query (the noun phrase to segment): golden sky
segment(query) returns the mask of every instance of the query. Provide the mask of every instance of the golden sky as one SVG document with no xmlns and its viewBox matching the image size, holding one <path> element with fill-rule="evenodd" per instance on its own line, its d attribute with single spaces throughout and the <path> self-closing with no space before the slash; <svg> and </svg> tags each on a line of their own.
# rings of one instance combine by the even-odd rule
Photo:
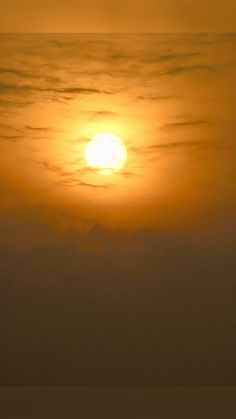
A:
<svg viewBox="0 0 236 419">
<path fill-rule="evenodd" d="M 236 130 L 235 116 L 236 106 L 236 34 L 216 34 L 33 34 L 0 34 L 0 299 L 1 313 L 0 384 L 14 384 L 167 385 L 232 385 L 236 383 L 235 364 L 235 291 Z M 121 137 L 127 148 L 127 162 L 120 172 L 107 176 L 99 174 L 87 166 L 84 151 L 87 143 L 96 133 L 109 132 Z M 20 31 L 22 7 L 20 11 L 16 8 L 4 16 L 4 21 L 15 13 L 14 28 Z M 59 5 L 55 12 L 66 14 L 70 1 L 65 9 Z M 40 8 L 34 7 L 34 14 L 40 22 Z M 30 15 L 25 14 L 25 23 L 33 24 Z M 47 19 L 39 24 L 47 30 Z M 10 9 L 10 1 L 3 6 Z"/>
<path fill-rule="evenodd" d="M 235 154 L 234 138 L 235 134 L 235 96 L 231 88 L 235 83 L 235 35 L 219 35 L 69 35 L 1 35 L 1 66 L 0 70 L 1 110 L 1 192 L 5 197 L 0 211 L 7 216 L 33 218 L 51 224 L 61 226 L 68 217 L 72 225 L 85 229 L 96 222 L 112 227 L 138 228 L 149 227 L 182 227 L 205 221 L 204 216 L 211 211 L 231 210 L 235 205 L 235 193 L 232 177 L 234 172 Z M 121 137 L 127 146 L 128 158 L 122 171 L 111 176 L 102 176 L 89 169 L 85 160 L 85 146 L 95 133 L 110 132 Z"/>
<path fill-rule="evenodd" d="M 233 32 L 236 28 L 235 24 L 236 8 L 234 0 L 118 0 L 43 0 L 39 1 L 23 0 L 10 0 L 0 3 L 0 27 L 2 32 L 118 32 Z"/>
</svg>

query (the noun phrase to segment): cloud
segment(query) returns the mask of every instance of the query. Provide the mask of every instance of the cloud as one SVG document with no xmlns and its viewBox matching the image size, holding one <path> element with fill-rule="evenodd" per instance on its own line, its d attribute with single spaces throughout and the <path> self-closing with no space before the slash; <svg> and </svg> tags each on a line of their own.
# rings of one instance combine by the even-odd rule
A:
<svg viewBox="0 0 236 419">
<path fill-rule="evenodd" d="M 68 88 L 57 89 L 51 90 L 58 93 L 78 94 L 95 94 L 99 93 L 106 94 L 114 94 L 114 92 L 92 88 L 73 87 L 66 87 Z"/>
<path fill-rule="evenodd" d="M 147 63 L 152 63 L 152 64 L 165 62 L 176 61 L 180 61 L 188 59 L 190 59 L 201 56 L 201 52 L 183 52 L 179 53 L 175 52 L 164 54 L 158 53 L 160 54 L 154 54 L 150 52 L 150 55 L 145 57 L 146 56 L 142 57 L 141 55 L 140 59 Z"/>
<path fill-rule="evenodd" d="M 74 87 L 55 88 L 51 87 L 43 87 L 26 84 L 22 85 L 12 84 L 7 84 L 1 83 L 0 86 L 0 93 L 5 94 L 17 93 L 21 93 L 26 94 L 30 92 L 43 92 L 50 93 L 73 94 L 100 94 L 98 93 L 107 94 L 114 94 L 114 92 L 94 88 Z"/>
<path fill-rule="evenodd" d="M 52 129 L 48 127 L 37 127 L 29 126 L 25 126 L 24 128 L 31 131 L 48 131 Z"/>
<path fill-rule="evenodd" d="M 160 96 L 147 96 L 139 95 L 141 96 L 137 96 L 137 99 L 141 100 L 156 101 L 169 100 L 174 99 L 177 97 L 175 96 L 168 95 Z"/>
<path fill-rule="evenodd" d="M 205 230 L 199 238 L 172 232 L 147 229 L 133 233 L 121 230 L 114 231 L 96 224 L 87 233 L 81 234 L 70 228 L 63 236 L 50 238 L 43 228 L 30 224 L 13 225 L 4 223 L 0 228 L 0 249 L 1 277 L 0 283 L 2 344 L 0 361 L 1 371 L 1 384 L 92 385 L 195 385 L 225 385 L 235 382 L 235 305 L 232 291 L 235 275 L 235 236 L 231 246 L 225 249 L 221 239 L 234 233 L 227 230 L 217 233 L 218 240 L 212 240 Z M 9 242 L 9 236 L 16 236 L 17 231 L 21 240 Z M 39 244 L 33 242 L 32 235 L 37 236 Z M 3 234 L 8 240 L 8 246 L 3 241 Z M 65 362 L 67 368 L 57 368 Z M 31 236 L 32 246 L 28 246 Z M 40 240 L 46 236 L 45 243 Z"/>
<path fill-rule="evenodd" d="M 160 72 L 161 74 L 168 75 L 176 75 L 185 73 L 189 73 L 208 72 L 213 72 L 215 69 L 216 68 L 211 65 L 199 65 L 195 64 L 197 65 L 176 66 L 164 69 Z"/>
<path fill-rule="evenodd" d="M 41 80 L 53 83 L 62 81 L 60 79 L 60 78 L 54 76 L 50 76 L 38 73 L 33 73 L 32 70 L 28 71 L 25 71 L 14 68 L 0 67 L 0 75 L 13 75 L 18 77 L 23 78 L 27 80 L 30 79 Z"/>
<path fill-rule="evenodd" d="M 187 147 L 188 148 L 200 148 L 210 146 L 208 145 L 213 143 L 211 143 L 204 141 L 199 141 L 183 141 L 169 142 L 157 144 L 152 145 L 148 147 L 149 150 L 160 149 L 171 149 Z"/>
<path fill-rule="evenodd" d="M 208 124 L 210 123 L 206 120 L 193 120 L 191 121 L 182 121 L 178 122 L 166 123 L 166 124 L 162 126 L 162 129 L 170 128 L 183 127 L 193 127 Z"/>
<path fill-rule="evenodd" d="M 1 135 L 0 133 L 0 140 L 13 142 L 17 142 L 16 141 L 24 139 L 25 137 L 21 135 Z"/>
<path fill-rule="evenodd" d="M 189 140 L 185 141 L 174 141 L 176 142 L 167 141 L 164 143 L 160 143 L 154 144 L 144 147 L 133 147 L 132 150 L 133 152 L 139 154 L 137 155 L 150 154 L 151 158 L 156 160 L 156 157 L 152 155 L 156 151 L 171 151 L 171 150 L 175 151 L 179 149 L 191 149 L 201 151 L 199 150 L 204 150 L 207 148 L 211 148 L 215 149 L 220 147 L 221 149 L 221 143 L 214 141 L 198 140 L 194 141 Z"/>
<path fill-rule="evenodd" d="M 20 77 L 29 78 L 34 78 L 34 76 L 29 73 L 21 71 L 21 70 L 16 69 L 12 68 L 8 68 L 0 67 L 0 75 L 3 74 L 12 74 Z"/>
<path fill-rule="evenodd" d="M 119 115 L 117 113 L 112 111 L 106 110 L 102 110 L 100 111 L 94 111 L 88 112 L 93 115 L 91 116 L 98 117 L 106 117 Z"/>
<path fill-rule="evenodd" d="M 109 188 L 108 185 L 102 184 L 98 184 L 90 183 L 82 181 L 74 181 L 74 183 L 71 183 L 71 186 L 83 186 L 91 188 L 100 189 L 107 189 Z"/>
<path fill-rule="evenodd" d="M 54 163 L 47 161 L 40 161 L 38 160 L 34 162 L 40 165 L 41 165 L 47 170 L 53 173 L 56 173 L 59 177 L 56 181 L 57 184 L 62 186 L 71 187 L 75 187 L 79 186 L 98 189 L 108 189 L 108 185 L 104 184 L 98 184 L 84 181 L 77 176 L 82 176 L 87 173 L 96 173 L 95 169 L 94 169 L 87 167 L 82 167 L 73 171 L 66 171 L 60 166 L 54 164 Z"/>
</svg>

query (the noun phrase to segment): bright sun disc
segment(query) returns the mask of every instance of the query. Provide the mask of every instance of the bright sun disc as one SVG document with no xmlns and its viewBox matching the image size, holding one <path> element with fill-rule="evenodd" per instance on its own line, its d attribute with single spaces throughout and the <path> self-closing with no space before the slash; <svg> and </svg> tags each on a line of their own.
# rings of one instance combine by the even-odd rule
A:
<svg viewBox="0 0 236 419">
<path fill-rule="evenodd" d="M 86 146 L 85 155 L 87 163 L 91 168 L 98 169 L 99 173 L 106 174 L 111 174 L 117 172 L 122 169 L 125 163 L 127 156 L 126 148 L 122 140 L 118 137 L 112 134 L 96 134 L 92 139 Z"/>
</svg>

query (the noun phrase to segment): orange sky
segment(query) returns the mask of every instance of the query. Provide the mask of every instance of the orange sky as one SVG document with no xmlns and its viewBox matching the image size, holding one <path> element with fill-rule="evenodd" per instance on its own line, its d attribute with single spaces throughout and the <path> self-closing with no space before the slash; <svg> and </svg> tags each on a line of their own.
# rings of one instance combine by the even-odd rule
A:
<svg viewBox="0 0 236 419">
<path fill-rule="evenodd" d="M 236 35 L 227 33 L 217 34 L 127 34 L 0 34 L 0 303 L 1 311 L 0 384 L 56 385 L 236 385 L 235 357 L 236 199 L 236 125 L 235 121 L 236 99 Z M 111 132 L 124 140 L 128 154 L 127 163 L 119 173 L 109 176 L 97 174 L 86 166 L 84 151 L 87 142 L 96 132 Z M 22 7 L 20 12 L 9 1 L 6 5 L 17 18 L 11 22 L 15 29 L 25 22 L 38 27 Z M 53 11 L 66 17 L 70 2 L 65 10 L 60 6 Z M 41 20 L 40 8 L 34 7 L 34 16 Z M 42 26 L 47 29 L 50 12 Z"/>
<path fill-rule="evenodd" d="M 219 32 L 230 32 L 235 31 L 236 9 L 234 0 L 118 0 L 99 0 L 95 1 L 89 0 L 43 0 L 39 1 L 21 0 L 10 0 L 0 3 L 0 27 L 2 32 Z"/>
<path fill-rule="evenodd" d="M 95 223 L 101 223 L 113 227 L 137 228 L 150 227 L 186 227 L 207 221 L 205 214 L 235 208 L 235 190 L 231 180 L 234 173 L 235 155 L 234 137 L 235 133 L 234 112 L 236 102 L 231 88 L 235 83 L 235 35 L 140 35 L 2 35 L 0 39 L 2 58 L 0 72 L 1 106 L 1 167 L 2 173 L 1 192 L 5 197 L 0 212 L 4 215 L 16 217 L 31 217 L 40 221 L 48 217 L 48 223 L 63 229 L 69 223 L 83 229 Z M 110 176 L 102 176 L 88 169 L 84 154 L 86 144 L 93 135 L 102 132 L 110 132 L 121 137 L 126 143 L 128 154 L 127 163 L 120 173 Z M 51 215 L 55 211 L 62 214 L 59 221 Z"/>
</svg>

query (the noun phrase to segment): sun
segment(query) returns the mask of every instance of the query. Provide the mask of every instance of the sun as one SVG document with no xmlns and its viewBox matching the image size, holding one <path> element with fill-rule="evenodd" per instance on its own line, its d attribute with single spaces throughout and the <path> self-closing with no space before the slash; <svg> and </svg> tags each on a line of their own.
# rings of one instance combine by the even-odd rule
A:
<svg viewBox="0 0 236 419">
<path fill-rule="evenodd" d="M 127 153 L 126 148 L 124 142 L 120 138 L 113 134 L 107 133 L 101 133 L 95 135 L 88 143 L 85 150 L 85 156 L 88 166 L 92 168 L 97 169 L 99 173 L 104 174 L 111 174 L 119 172 L 123 167 L 126 161 L 127 157 Z"/>
</svg>

